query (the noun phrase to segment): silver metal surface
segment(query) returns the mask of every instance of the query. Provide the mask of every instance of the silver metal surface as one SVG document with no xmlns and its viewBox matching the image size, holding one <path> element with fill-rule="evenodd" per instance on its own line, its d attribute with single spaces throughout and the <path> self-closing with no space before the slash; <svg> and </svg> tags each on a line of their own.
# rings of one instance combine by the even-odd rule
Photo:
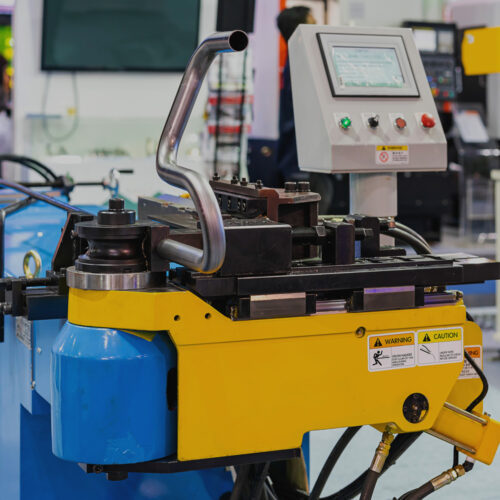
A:
<svg viewBox="0 0 500 500">
<path fill-rule="evenodd" d="M 322 314 L 343 313 L 347 312 L 346 301 L 342 299 L 337 300 L 333 300 L 317 301 L 316 306 L 316 315 Z"/>
<path fill-rule="evenodd" d="M 157 172 L 163 181 L 187 190 L 192 198 L 200 219 L 203 242 L 203 250 L 178 242 L 166 239 L 158 245 L 157 252 L 164 258 L 203 273 L 211 273 L 217 271 L 223 264 L 226 246 L 223 222 L 218 203 L 207 179 L 198 173 L 178 165 L 176 159 L 180 142 L 204 78 L 217 53 L 245 50 L 248 44 L 248 36 L 242 31 L 215 33 L 203 41 L 191 57 L 163 130 L 157 150 L 156 163 Z"/>
<path fill-rule="evenodd" d="M 444 407 L 462 416 L 478 423 L 484 426 L 488 425 L 488 421 L 485 419 L 469 412 L 458 407 L 447 402 L 445 402 Z"/>
<path fill-rule="evenodd" d="M 371 288 L 364 289 L 363 308 L 364 311 L 376 311 L 411 308 L 415 307 L 415 286 L 401 286 L 399 287 Z"/>
<path fill-rule="evenodd" d="M 304 316 L 306 313 L 306 293 L 291 293 L 287 294 L 254 295 L 250 297 L 250 319 L 260 319 L 282 317 Z"/>
<path fill-rule="evenodd" d="M 154 285 L 153 274 L 149 272 L 144 272 L 107 274 L 103 273 L 91 273 L 76 270 L 73 266 L 67 269 L 66 277 L 68 286 L 72 288 L 87 290 L 133 290 L 149 288 Z"/>
<path fill-rule="evenodd" d="M 460 442 L 450 438 L 446 436 L 431 429 L 424 431 L 428 434 L 433 436 L 455 446 L 469 453 L 474 454 L 476 453 L 476 450 Z"/>
</svg>

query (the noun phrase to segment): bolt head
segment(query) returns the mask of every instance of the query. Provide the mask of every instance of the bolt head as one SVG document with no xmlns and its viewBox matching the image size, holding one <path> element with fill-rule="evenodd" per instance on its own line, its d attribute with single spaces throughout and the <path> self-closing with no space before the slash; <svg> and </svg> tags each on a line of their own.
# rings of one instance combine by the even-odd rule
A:
<svg viewBox="0 0 500 500">
<path fill-rule="evenodd" d="M 360 327 L 356 330 L 355 335 L 358 338 L 362 338 L 366 334 L 366 330 L 365 327 Z"/>
</svg>

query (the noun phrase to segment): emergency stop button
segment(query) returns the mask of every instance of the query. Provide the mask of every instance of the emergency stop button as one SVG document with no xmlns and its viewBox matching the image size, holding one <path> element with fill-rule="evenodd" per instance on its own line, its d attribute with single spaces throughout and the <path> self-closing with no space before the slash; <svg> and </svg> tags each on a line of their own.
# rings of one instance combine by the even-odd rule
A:
<svg viewBox="0 0 500 500">
<path fill-rule="evenodd" d="M 434 128 L 436 124 L 436 120 L 435 119 L 432 115 L 425 113 L 421 115 L 421 123 L 424 128 L 429 129 Z"/>
</svg>

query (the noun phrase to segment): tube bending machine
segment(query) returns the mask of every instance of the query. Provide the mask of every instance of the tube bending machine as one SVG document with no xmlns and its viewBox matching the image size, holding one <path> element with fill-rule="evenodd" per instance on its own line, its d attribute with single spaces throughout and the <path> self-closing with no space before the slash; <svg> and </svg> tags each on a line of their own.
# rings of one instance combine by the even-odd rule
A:
<svg viewBox="0 0 500 500">
<path fill-rule="evenodd" d="M 245 50 L 248 38 L 241 32 L 215 34 L 202 43 L 191 59 L 163 131 L 157 152 L 157 171 L 163 181 L 188 190 L 190 197 L 139 198 L 138 215 L 116 197 L 97 216 L 4 180 L 2 185 L 28 194 L 21 212 L 11 215 L 12 225 L 2 237 L 7 267 L 0 285 L 6 337 L 0 348 L 2 381 L 11 380 L 15 369 L 26 368 L 14 387 L 1 384 L 0 442 L 10 450 L 12 463 L 4 466 L 19 478 L 21 486 L 8 491 L 7 500 L 68 498 L 57 491 L 72 480 L 74 498 L 318 499 L 335 463 L 360 426 L 369 425 L 381 430 L 381 440 L 365 473 L 328 499 L 371 498 L 378 478 L 424 431 L 453 445 L 455 462 L 443 473 L 399 498 L 421 499 L 471 470 L 475 460 L 491 464 L 500 441 L 500 424 L 482 410 L 487 383 L 482 370 L 482 335 L 453 286 L 500 278 L 500 263 L 466 254 L 434 255 L 421 235 L 396 222 L 396 172 L 446 169 L 446 142 L 419 56 L 409 30 L 340 28 L 303 25 L 294 34 L 289 45 L 300 165 L 306 171 L 351 173 L 351 215 L 329 216 L 318 214 L 319 195 L 311 192 L 307 182 L 287 183 L 283 189 L 273 189 L 241 179 L 221 180 L 216 173 L 211 181 L 175 162 L 179 144 L 205 73 L 218 52 Z M 348 428 L 334 448 L 310 492 L 301 444 L 307 431 L 342 427 Z M 45 277 L 15 276 L 27 245 L 52 254 L 32 219 L 43 217 L 53 235 L 61 222 L 61 208 L 68 214 Z M 46 475 L 33 473 L 33 461 L 43 459 Z M 46 443 L 37 450 L 29 441 L 43 435 Z M 391 387 L 380 404 L 378 387 Z M 10 204 L 2 212 L 2 222 L 14 210 Z M 414 248 L 415 255 L 394 242 Z M 51 435 L 52 454 L 46 449 Z M 21 442 L 12 444 L 12 432 Z M 45 428 L 50 413 L 51 431 Z M 460 465 L 459 452 L 467 457 Z"/>
</svg>

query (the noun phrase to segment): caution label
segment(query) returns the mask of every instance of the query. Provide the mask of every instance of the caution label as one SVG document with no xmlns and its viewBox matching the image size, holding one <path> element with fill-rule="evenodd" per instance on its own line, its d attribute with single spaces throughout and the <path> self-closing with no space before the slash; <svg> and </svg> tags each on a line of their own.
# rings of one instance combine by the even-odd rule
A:
<svg viewBox="0 0 500 500">
<path fill-rule="evenodd" d="M 405 165 L 409 164 L 410 156 L 409 151 L 409 147 L 406 145 L 384 145 L 382 146 L 376 146 L 375 156 L 375 160 L 377 165 Z"/>
<path fill-rule="evenodd" d="M 478 367 L 482 369 L 482 346 L 478 345 L 474 346 L 465 346 L 465 350 L 468 353 L 478 366 Z M 469 379 L 480 378 L 476 372 L 470 363 L 465 358 L 464 363 L 459 379 Z"/>
<path fill-rule="evenodd" d="M 418 332 L 418 365 L 442 364 L 461 362 L 463 359 L 463 331 L 461 327 L 455 327 L 457 328 L 438 329 L 422 330 Z"/>
<path fill-rule="evenodd" d="M 369 371 L 379 371 L 412 367 L 416 366 L 415 343 L 415 332 L 400 332 L 391 334 L 373 335 L 368 337 L 368 367 Z"/>
</svg>

